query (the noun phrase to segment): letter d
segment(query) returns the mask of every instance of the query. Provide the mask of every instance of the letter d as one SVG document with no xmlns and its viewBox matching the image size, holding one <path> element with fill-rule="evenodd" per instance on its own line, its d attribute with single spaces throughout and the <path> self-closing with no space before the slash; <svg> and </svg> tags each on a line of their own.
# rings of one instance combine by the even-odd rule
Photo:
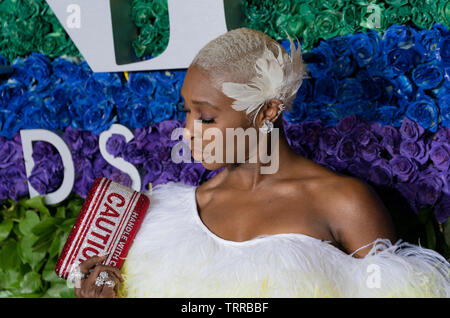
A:
<svg viewBox="0 0 450 318">
<path fill-rule="evenodd" d="M 57 150 L 61 156 L 64 169 L 63 181 L 60 187 L 56 191 L 47 194 L 43 196 L 47 204 L 56 204 L 63 201 L 71 193 L 74 183 L 75 176 L 74 165 L 70 151 L 67 145 L 62 138 L 55 133 L 44 129 L 28 129 L 20 131 L 21 139 L 26 171 L 26 173 L 30 198 L 40 195 L 32 186 L 28 178 L 30 176 L 35 163 L 32 157 L 33 150 L 32 145 L 33 141 L 45 141 L 53 145 Z"/>
</svg>

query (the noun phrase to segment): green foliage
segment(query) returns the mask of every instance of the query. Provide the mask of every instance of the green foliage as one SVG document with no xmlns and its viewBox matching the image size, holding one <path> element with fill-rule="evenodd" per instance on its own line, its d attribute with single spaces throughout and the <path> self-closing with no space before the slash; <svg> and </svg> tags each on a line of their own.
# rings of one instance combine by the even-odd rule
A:
<svg viewBox="0 0 450 318">
<path fill-rule="evenodd" d="M 11 199 L 6 200 L 0 203 L 0 278 L 0 297 L 74 297 L 72 289 L 67 287 L 65 280 L 58 277 L 55 272 L 55 264 L 84 201 L 81 197 L 73 193 L 65 201 L 53 206 L 46 205 L 42 196 L 37 196 L 31 199 L 27 198 L 22 199 L 17 202 Z"/>
</svg>

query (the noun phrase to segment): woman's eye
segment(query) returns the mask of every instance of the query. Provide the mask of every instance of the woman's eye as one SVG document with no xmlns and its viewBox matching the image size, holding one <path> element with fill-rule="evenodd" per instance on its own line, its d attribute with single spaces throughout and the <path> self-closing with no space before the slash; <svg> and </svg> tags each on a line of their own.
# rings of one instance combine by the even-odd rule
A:
<svg viewBox="0 0 450 318">
<path fill-rule="evenodd" d="M 199 119 L 203 122 L 201 123 L 209 124 L 214 123 L 214 119 L 213 118 L 211 119 L 205 119 L 201 118 Z"/>
<path fill-rule="evenodd" d="M 209 119 L 204 119 L 200 117 L 199 120 L 203 121 L 202 122 L 202 123 L 209 124 L 214 123 L 214 119 L 213 118 Z M 186 113 L 190 113 L 190 110 L 184 107 L 181 110 L 181 111 Z"/>
</svg>

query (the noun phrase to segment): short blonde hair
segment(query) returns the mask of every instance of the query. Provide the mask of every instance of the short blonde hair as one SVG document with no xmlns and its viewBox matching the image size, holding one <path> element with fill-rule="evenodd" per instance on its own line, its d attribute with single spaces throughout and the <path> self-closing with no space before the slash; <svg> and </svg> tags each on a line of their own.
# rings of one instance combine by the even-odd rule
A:
<svg viewBox="0 0 450 318">
<path fill-rule="evenodd" d="M 249 83 L 257 76 L 257 72 L 255 68 L 256 62 L 265 52 L 266 48 L 270 50 L 276 57 L 281 50 L 284 61 L 289 61 L 289 56 L 285 49 L 274 39 L 262 32 L 252 29 L 243 27 L 232 30 L 223 34 L 209 42 L 200 50 L 191 63 L 191 65 L 199 66 L 208 73 L 214 85 L 222 90 L 222 83 L 226 82 L 243 83 Z M 307 67 L 303 62 L 300 51 L 299 53 L 295 74 L 290 74 L 289 81 L 285 81 L 281 90 L 287 98 L 283 101 L 286 107 L 289 111 L 304 77 L 306 77 Z M 282 67 L 286 73 L 291 63 L 284 63 Z M 250 120 L 253 120 L 257 113 L 256 110 L 249 115 Z M 291 48 L 293 43 L 291 40 Z"/>
</svg>

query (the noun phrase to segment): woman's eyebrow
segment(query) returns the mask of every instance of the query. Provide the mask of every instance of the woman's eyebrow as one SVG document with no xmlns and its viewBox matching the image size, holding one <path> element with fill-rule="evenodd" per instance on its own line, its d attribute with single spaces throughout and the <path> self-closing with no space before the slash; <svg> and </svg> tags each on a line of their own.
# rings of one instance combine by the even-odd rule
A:
<svg viewBox="0 0 450 318">
<path fill-rule="evenodd" d="M 200 105 L 205 105 L 219 110 L 220 108 L 214 105 L 207 101 L 203 101 L 193 100 L 191 101 L 193 104 Z M 185 100 L 184 96 L 183 95 L 180 90 L 180 93 L 181 97 Z"/>
<path fill-rule="evenodd" d="M 193 100 L 192 102 L 193 104 L 204 105 L 209 106 L 214 108 L 218 108 L 218 107 L 212 104 L 207 101 L 199 101 Z"/>
</svg>

